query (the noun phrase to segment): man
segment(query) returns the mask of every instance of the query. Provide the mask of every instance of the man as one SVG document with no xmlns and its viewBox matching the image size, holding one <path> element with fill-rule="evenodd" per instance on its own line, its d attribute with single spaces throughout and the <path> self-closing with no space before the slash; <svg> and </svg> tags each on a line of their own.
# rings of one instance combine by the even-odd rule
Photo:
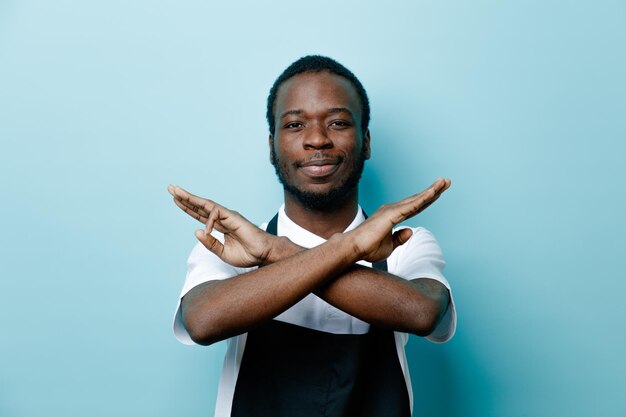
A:
<svg viewBox="0 0 626 417">
<path fill-rule="evenodd" d="M 367 219 L 358 203 L 358 184 L 365 161 L 370 158 L 369 103 L 361 83 L 349 70 L 330 58 L 309 55 L 293 63 L 277 78 L 268 98 L 270 160 L 284 189 L 284 204 L 273 219 L 260 229 L 235 212 L 174 186 L 167 187 L 178 207 L 207 226 L 195 234 L 199 241 L 189 257 L 187 277 L 175 316 L 174 333 L 184 343 L 210 344 L 228 338 L 228 349 L 218 391 L 216 416 L 409 416 L 412 408 L 412 394 L 404 350 L 408 332 L 442 343 L 454 334 L 456 318 L 448 284 L 441 272 L 444 264 L 439 246 L 432 235 L 423 228 L 391 230 L 398 224 L 427 208 L 451 185 L 449 180 L 440 178 L 425 191 L 393 204 L 384 205 Z"/>
</svg>

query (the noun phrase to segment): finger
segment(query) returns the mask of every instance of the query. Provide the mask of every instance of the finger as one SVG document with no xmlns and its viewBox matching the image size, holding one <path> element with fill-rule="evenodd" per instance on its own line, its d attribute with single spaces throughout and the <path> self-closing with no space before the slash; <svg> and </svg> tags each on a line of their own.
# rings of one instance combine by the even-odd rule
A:
<svg viewBox="0 0 626 417">
<path fill-rule="evenodd" d="M 405 243 L 409 240 L 413 233 L 411 229 L 407 228 L 396 231 L 396 232 L 393 233 L 392 238 L 394 249 L 401 245 Z"/>
<path fill-rule="evenodd" d="M 190 193 L 178 186 L 174 186 L 173 189 L 175 197 L 179 197 L 183 201 L 191 205 L 196 206 L 203 209 L 207 213 L 211 212 L 216 203 L 208 199 L 205 199 Z"/>
<path fill-rule="evenodd" d="M 438 190 L 437 191 L 438 196 L 450 188 L 451 184 L 451 180 L 446 178 L 444 181 L 443 186 Z"/>
<path fill-rule="evenodd" d="M 399 202 L 398 207 L 399 212 L 397 216 L 394 220 L 397 224 L 414 216 L 421 212 L 437 200 L 441 195 L 446 190 L 450 187 L 451 183 L 450 179 L 439 178 L 428 188 L 420 193 L 409 197 Z"/>
<path fill-rule="evenodd" d="M 443 191 L 435 192 L 433 189 L 429 190 L 413 202 L 403 207 L 402 214 L 405 220 L 410 218 L 420 213 L 436 201 L 441 195 Z"/>
<path fill-rule="evenodd" d="M 245 220 L 239 213 L 230 210 L 222 206 L 215 204 L 214 208 L 209 215 L 206 224 L 207 233 L 213 230 L 216 230 L 222 233 L 234 233 L 238 230 L 241 220 L 241 219 Z"/>
<path fill-rule="evenodd" d="M 429 188 L 433 189 L 437 193 L 439 193 L 444 191 L 449 187 L 451 183 L 449 179 L 441 177 L 440 176 Z"/>
<path fill-rule="evenodd" d="M 168 190 L 173 196 L 177 205 L 188 214 L 203 223 L 205 223 L 210 211 L 216 204 L 210 200 L 198 197 L 177 186 L 171 185 L 168 186 Z"/>
<path fill-rule="evenodd" d="M 422 211 L 428 207 L 433 203 L 450 187 L 451 183 L 452 182 L 448 179 L 443 180 L 445 181 L 442 187 L 437 190 L 436 193 L 429 198 L 426 198 L 422 204 L 419 208 L 416 214 Z"/>
<path fill-rule="evenodd" d="M 200 211 L 197 211 L 197 212 L 190 208 L 186 205 L 180 200 L 176 198 L 174 198 L 174 203 L 182 210 L 190 216 L 199 221 L 202 223 L 206 223 L 208 219 L 207 215 L 205 214 L 204 210 Z"/>
<path fill-rule="evenodd" d="M 446 190 L 450 188 L 452 182 L 448 179 L 443 180 L 445 181 L 442 187 L 438 189 L 434 195 L 429 199 L 426 199 L 422 206 L 420 207 L 419 212 L 423 211 L 426 208 L 436 201 Z"/>
<path fill-rule="evenodd" d="M 215 207 L 211 212 L 208 217 L 206 224 L 205 233 L 209 233 L 214 229 L 216 221 L 220 220 L 220 207 Z"/>
<path fill-rule="evenodd" d="M 429 201 L 435 197 L 436 193 L 433 188 L 429 188 L 418 194 L 393 205 L 391 207 L 395 212 L 392 221 L 394 224 L 398 224 L 412 217 L 418 213 L 419 209 Z"/>
<path fill-rule="evenodd" d="M 446 181 L 444 178 L 440 177 L 432 184 L 426 189 L 422 192 L 426 192 L 430 190 L 434 190 L 435 194 L 437 192 L 444 187 L 445 187 Z"/>
<path fill-rule="evenodd" d="M 203 230 L 197 230 L 195 233 L 196 238 L 210 251 L 219 257 L 221 257 L 223 252 L 224 248 L 223 244 L 209 233 L 207 233 Z"/>
<path fill-rule="evenodd" d="M 434 198 L 435 200 L 443 192 L 448 189 L 451 183 L 449 179 L 440 178 L 429 187 L 423 191 L 402 201 L 403 204 L 414 205 L 416 201 L 421 201 L 426 202 Z"/>
<path fill-rule="evenodd" d="M 429 187 L 424 191 L 433 190 L 435 194 L 436 194 L 440 193 L 444 191 L 448 188 L 450 184 L 450 180 L 442 177 L 440 177 Z"/>
<path fill-rule="evenodd" d="M 423 211 L 431 205 L 439 198 L 441 194 L 439 193 L 429 200 L 425 201 L 416 211 L 414 215 L 421 213 Z"/>
<path fill-rule="evenodd" d="M 202 207 L 200 207 L 191 203 L 187 201 L 181 200 L 180 198 L 176 198 L 177 202 L 178 201 L 192 211 L 198 213 L 204 217 L 208 217 L 209 213 Z"/>
<path fill-rule="evenodd" d="M 443 178 L 439 178 L 432 184 L 429 187 L 418 193 L 410 196 L 396 203 L 396 204 L 400 205 L 409 204 L 413 204 L 417 200 L 421 198 L 426 194 L 436 193 L 444 187 L 446 183 Z"/>
</svg>

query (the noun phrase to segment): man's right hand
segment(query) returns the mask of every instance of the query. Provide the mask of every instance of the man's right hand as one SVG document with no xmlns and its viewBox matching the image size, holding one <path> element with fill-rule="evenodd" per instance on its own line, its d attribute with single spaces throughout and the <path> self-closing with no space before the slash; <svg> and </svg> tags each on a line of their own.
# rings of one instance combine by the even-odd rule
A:
<svg viewBox="0 0 626 417">
<path fill-rule="evenodd" d="M 268 260 L 273 247 L 280 242 L 280 239 L 260 229 L 238 213 L 230 210 L 210 200 L 196 196 L 177 186 L 169 185 L 168 190 L 173 197 L 175 204 L 188 214 L 206 225 L 205 230 L 196 230 L 196 237 L 207 249 L 229 264 L 236 267 L 251 267 L 265 264 Z M 224 243 L 210 234 L 213 229 L 224 234 Z"/>
</svg>

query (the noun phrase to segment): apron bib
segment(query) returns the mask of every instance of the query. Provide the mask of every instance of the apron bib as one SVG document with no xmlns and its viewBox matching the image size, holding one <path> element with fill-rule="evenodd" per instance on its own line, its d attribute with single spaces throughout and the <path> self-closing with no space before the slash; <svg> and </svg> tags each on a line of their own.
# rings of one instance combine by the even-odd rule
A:
<svg viewBox="0 0 626 417">
<path fill-rule="evenodd" d="M 409 397 L 404 376 L 398 358 L 393 331 L 371 327 L 367 334 L 333 334 L 275 320 L 271 320 L 248 333 L 234 394 L 231 417 L 410 417 Z M 278 214 L 268 223 L 267 232 L 276 235 Z M 386 260 L 372 264 L 374 268 L 387 271 Z"/>
</svg>

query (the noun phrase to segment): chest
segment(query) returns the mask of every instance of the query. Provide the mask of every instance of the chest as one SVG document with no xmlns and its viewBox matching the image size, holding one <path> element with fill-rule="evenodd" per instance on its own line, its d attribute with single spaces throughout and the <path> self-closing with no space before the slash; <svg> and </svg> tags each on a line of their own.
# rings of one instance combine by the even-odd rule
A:
<svg viewBox="0 0 626 417">
<path fill-rule="evenodd" d="M 310 294 L 293 306 L 274 318 L 277 320 L 321 331 L 338 334 L 363 334 L 369 332 L 369 324 L 338 309 L 320 298 L 314 294 Z"/>
</svg>

